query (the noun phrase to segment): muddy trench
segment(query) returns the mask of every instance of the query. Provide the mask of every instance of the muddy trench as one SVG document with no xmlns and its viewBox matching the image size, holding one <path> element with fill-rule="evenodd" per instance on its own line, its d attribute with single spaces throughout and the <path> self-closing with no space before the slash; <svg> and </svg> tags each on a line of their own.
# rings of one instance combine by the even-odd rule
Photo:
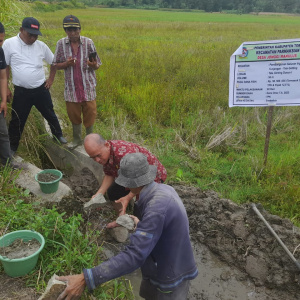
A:
<svg viewBox="0 0 300 300">
<path fill-rule="evenodd" d="M 199 272 L 198 277 L 191 282 L 188 300 L 291 300 L 300 299 L 299 272 L 295 264 L 276 240 L 265 225 L 253 211 L 250 205 L 238 205 L 227 199 L 222 199 L 213 191 L 202 191 L 197 188 L 185 185 L 171 184 L 179 194 L 186 208 L 190 225 L 190 235 Z M 82 213 L 86 223 L 91 223 L 92 228 L 102 233 L 99 241 L 104 248 L 102 260 L 104 260 L 116 254 L 124 248 L 126 243 L 117 243 L 105 225 L 116 217 L 110 204 L 87 215 L 83 211 L 83 204 L 91 199 L 99 187 L 99 183 L 93 174 L 87 167 L 69 176 L 64 175 L 62 181 L 71 188 L 75 196 L 70 199 L 65 199 L 60 203 L 58 208 L 68 214 Z M 289 220 L 268 214 L 258 203 L 257 207 L 297 260 L 300 260 L 300 229 L 296 227 Z M 38 297 L 32 289 L 21 287 L 22 283 L 0 273 L 0 284 L 2 291 L 0 295 L 0 300 L 11 300 L 22 299 L 34 300 Z M 138 294 L 141 277 L 140 270 L 136 271 L 123 277 L 130 280 L 136 300 L 141 299 Z M 13 289 L 17 289 L 20 296 L 10 296 Z"/>
<path fill-rule="evenodd" d="M 186 208 L 190 224 L 190 235 L 199 271 L 198 277 L 191 282 L 189 300 L 234 300 L 271 300 L 284 299 L 289 300 L 300 299 L 299 271 L 288 255 L 276 240 L 264 223 L 257 216 L 249 205 L 239 206 L 227 199 L 220 199 L 214 191 L 202 191 L 194 187 L 175 184 L 173 186 L 180 196 Z M 300 230 L 288 220 L 269 214 L 258 204 L 257 206 L 266 219 L 298 261 L 300 253 Z M 100 185 L 92 173 L 87 168 L 83 170 L 63 179 L 64 183 L 71 187 L 80 205 L 76 206 L 79 213 L 83 202 L 88 201 Z M 104 229 L 105 224 L 117 217 L 112 213 L 112 209 L 108 203 L 108 207 L 92 213 L 85 218 L 92 223 L 95 229 L 104 231 L 104 255 L 108 258 L 120 251 L 126 244 L 116 243 L 109 233 L 109 229 Z M 139 270 L 125 277 L 131 280 L 136 299 L 141 299 L 138 294 L 141 277 Z M 74 209 L 74 204 L 73 206 L 65 209 Z"/>
</svg>

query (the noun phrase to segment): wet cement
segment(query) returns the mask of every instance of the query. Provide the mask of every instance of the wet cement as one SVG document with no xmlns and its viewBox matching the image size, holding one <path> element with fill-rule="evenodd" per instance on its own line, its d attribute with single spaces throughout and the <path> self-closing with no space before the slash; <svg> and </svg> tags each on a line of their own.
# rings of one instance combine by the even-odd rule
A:
<svg viewBox="0 0 300 300">
<path fill-rule="evenodd" d="M 9 245 L 4 247 L 0 247 L 0 255 L 7 258 L 12 259 L 16 259 L 28 257 L 38 251 L 41 245 L 36 239 L 33 239 L 29 241 L 25 241 L 22 239 L 16 239 Z"/>
</svg>

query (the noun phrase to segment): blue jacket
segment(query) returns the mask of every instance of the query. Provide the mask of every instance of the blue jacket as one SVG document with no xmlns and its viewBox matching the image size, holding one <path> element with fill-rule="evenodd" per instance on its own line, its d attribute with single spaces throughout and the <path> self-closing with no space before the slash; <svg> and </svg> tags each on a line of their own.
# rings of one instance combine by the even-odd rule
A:
<svg viewBox="0 0 300 300">
<path fill-rule="evenodd" d="M 148 279 L 161 290 L 168 291 L 172 290 L 184 280 L 190 280 L 195 278 L 198 274 L 189 237 L 189 225 L 187 215 L 181 199 L 173 188 L 164 184 L 159 184 L 152 182 L 143 188 L 136 203 L 141 219 L 137 226 L 136 231 L 130 238 L 130 243 L 125 250 L 94 268 L 90 269 L 84 269 L 84 274 L 86 283 L 89 290 L 95 289 L 98 285 L 131 272 L 140 267 L 142 272 L 143 278 Z"/>
</svg>

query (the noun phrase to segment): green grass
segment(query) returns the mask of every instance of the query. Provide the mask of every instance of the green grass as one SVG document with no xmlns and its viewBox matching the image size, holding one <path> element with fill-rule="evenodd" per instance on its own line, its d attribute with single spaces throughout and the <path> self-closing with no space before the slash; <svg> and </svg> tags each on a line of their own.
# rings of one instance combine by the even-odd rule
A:
<svg viewBox="0 0 300 300">
<path fill-rule="evenodd" d="M 217 191 L 221 197 L 226 197 L 238 203 L 259 202 L 272 213 L 289 218 L 296 224 L 300 226 L 300 167 L 300 120 L 298 107 L 275 107 L 267 168 L 263 167 L 264 148 L 267 119 L 267 108 L 228 108 L 229 58 L 242 42 L 276 39 L 298 38 L 300 21 L 299 16 L 269 15 L 241 15 L 191 12 L 88 8 L 90 9 L 71 9 L 47 13 L 35 13 L 35 17 L 41 21 L 42 38 L 54 52 L 57 40 L 65 36 L 62 26 L 63 17 L 69 14 L 78 15 L 82 25 L 82 35 L 92 38 L 103 63 L 97 73 L 97 94 L 98 116 L 94 129 L 108 139 L 123 139 L 144 145 L 157 155 L 168 170 L 168 182 L 177 181 Z M 0 229 L 6 227 L 9 217 L 19 214 L 13 209 L 22 207 L 36 224 L 51 223 L 55 219 L 64 220 L 61 225 L 67 236 L 71 236 L 69 230 L 81 222 L 80 217 L 65 219 L 55 211 L 38 211 L 35 205 L 28 206 L 13 185 L 14 177 L 8 170 L 5 177 L 0 177 L 7 192 L 12 194 L 9 205 L 0 201 L 0 210 L 7 216 L 0 224 Z M 43 156 L 43 133 L 39 131 L 38 120 L 32 112 L 23 135 L 21 152 L 32 161 Z M 48 250 L 58 253 L 56 262 L 51 264 L 51 272 L 63 265 L 66 272 L 79 272 L 81 267 L 95 263 L 94 258 L 84 256 L 73 269 L 73 261 L 64 247 L 52 246 Z M 63 96 L 64 80 L 60 70 L 51 89 L 56 109 L 65 125 L 64 132 L 71 138 L 71 127 L 66 112 Z M 109 295 L 117 295 L 123 286 L 113 284 L 106 287 Z M 90 247 L 88 241 L 94 238 L 87 233 L 86 238 L 78 250 Z M 69 248 L 73 246 L 69 239 L 64 240 L 60 238 L 56 241 Z M 227 137 L 221 142 L 217 141 L 227 132 Z M 26 222 L 25 216 L 15 228 Z M 44 269 L 45 279 L 50 272 Z M 40 227 L 45 233 L 50 229 Z"/>
<path fill-rule="evenodd" d="M 95 126 L 97 131 L 109 139 L 117 138 L 140 143 L 152 150 L 168 168 L 168 181 L 178 180 L 196 185 L 204 189 L 214 189 L 223 197 L 227 197 L 238 203 L 251 202 L 260 202 L 272 212 L 292 219 L 296 224 L 300 224 L 299 210 L 297 205 L 299 193 L 298 183 L 300 179 L 298 168 L 299 152 L 299 115 L 298 108 L 275 108 L 267 169 L 263 167 L 263 154 L 267 116 L 267 108 L 228 108 L 229 61 L 231 54 L 245 41 L 297 38 L 300 21 L 299 16 L 271 15 L 242 15 L 195 12 L 159 11 L 120 9 L 93 9 L 67 11 L 58 11 L 54 14 L 42 13 L 38 16 L 43 22 L 44 39 L 54 52 L 57 39 L 65 36 L 61 23 L 65 14 L 72 13 L 80 18 L 82 25 L 82 35 L 92 38 L 103 63 L 97 74 L 98 80 L 97 90 L 98 118 Z M 63 100 L 63 72 L 59 72 L 52 91 L 62 116 L 68 125 Z M 226 139 L 220 143 L 215 140 L 225 132 L 230 133 Z"/>
<path fill-rule="evenodd" d="M 28 286 L 34 287 L 37 292 L 42 293 L 45 289 L 48 281 L 55 273 L 59 276 L 70 274 L 78 274 L 82 272 L 83 268 L 90 268 L 101 263 L 101 253 L 103 250 L 100 240 L 103 233 L 92 229 L 89 223 L 85 223 L 81 215 L 74 215 L 68 216 L 63 212 L 59 212 L 56 207 L 46 208 L 39 202 L 34 199 L 30 195 L 28 190 L 23 191 L 14 186 L 14 180 L 17 173 L 7 168 L 0 170 L 0 179 L 7 178 L 11 180 L 4 182 L 0 181 L 2 193 L 0 197 L 0 236 L 12 231 L 25 229 L 34 230 L 42 234 L 45 239 L 45 245 L 43 251 L 40 253 L 37 265 L 30 273 L 23 278 Z M 121 278 L 108 282 L 95 290 L 94 295 L 103 299 L 133 299 L 132 291 L 125 279 Z M 83 295 L 82 299 L 90 299 L 88 291 Z M 0 265 L 0 272 L 3 271 L 2 265 Z"/>
</svg>

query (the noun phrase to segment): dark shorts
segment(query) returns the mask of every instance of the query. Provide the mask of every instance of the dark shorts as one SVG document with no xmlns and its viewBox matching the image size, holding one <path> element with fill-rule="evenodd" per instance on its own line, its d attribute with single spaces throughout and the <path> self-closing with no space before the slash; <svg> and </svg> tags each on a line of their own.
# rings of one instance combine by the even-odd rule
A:
<svg viewBox="0 0 300 300">
<path fill-rule="evenodd" d="M 139 293 L 141 297 L 147 300 L 185 300 L 187 299 L 190 283 L 189 279 L 182 282 L 182 283 L 173 290 L 169 292 L 163 292 L 158 289 L 153 285 L 151 284 L 150 280 L 142 279 L 142 280 Z"/>
<path fill-rule="evenodd" d="M 118 183 L 113 182 L 111 186 L 109 187 L 107 191 L 107 195 L 110 201 L 115 201 L 121 198 L 122 197 L 127 196 L 130 191 L 130 190 L 124 187 L 117 184 Z"/>
</svg>

